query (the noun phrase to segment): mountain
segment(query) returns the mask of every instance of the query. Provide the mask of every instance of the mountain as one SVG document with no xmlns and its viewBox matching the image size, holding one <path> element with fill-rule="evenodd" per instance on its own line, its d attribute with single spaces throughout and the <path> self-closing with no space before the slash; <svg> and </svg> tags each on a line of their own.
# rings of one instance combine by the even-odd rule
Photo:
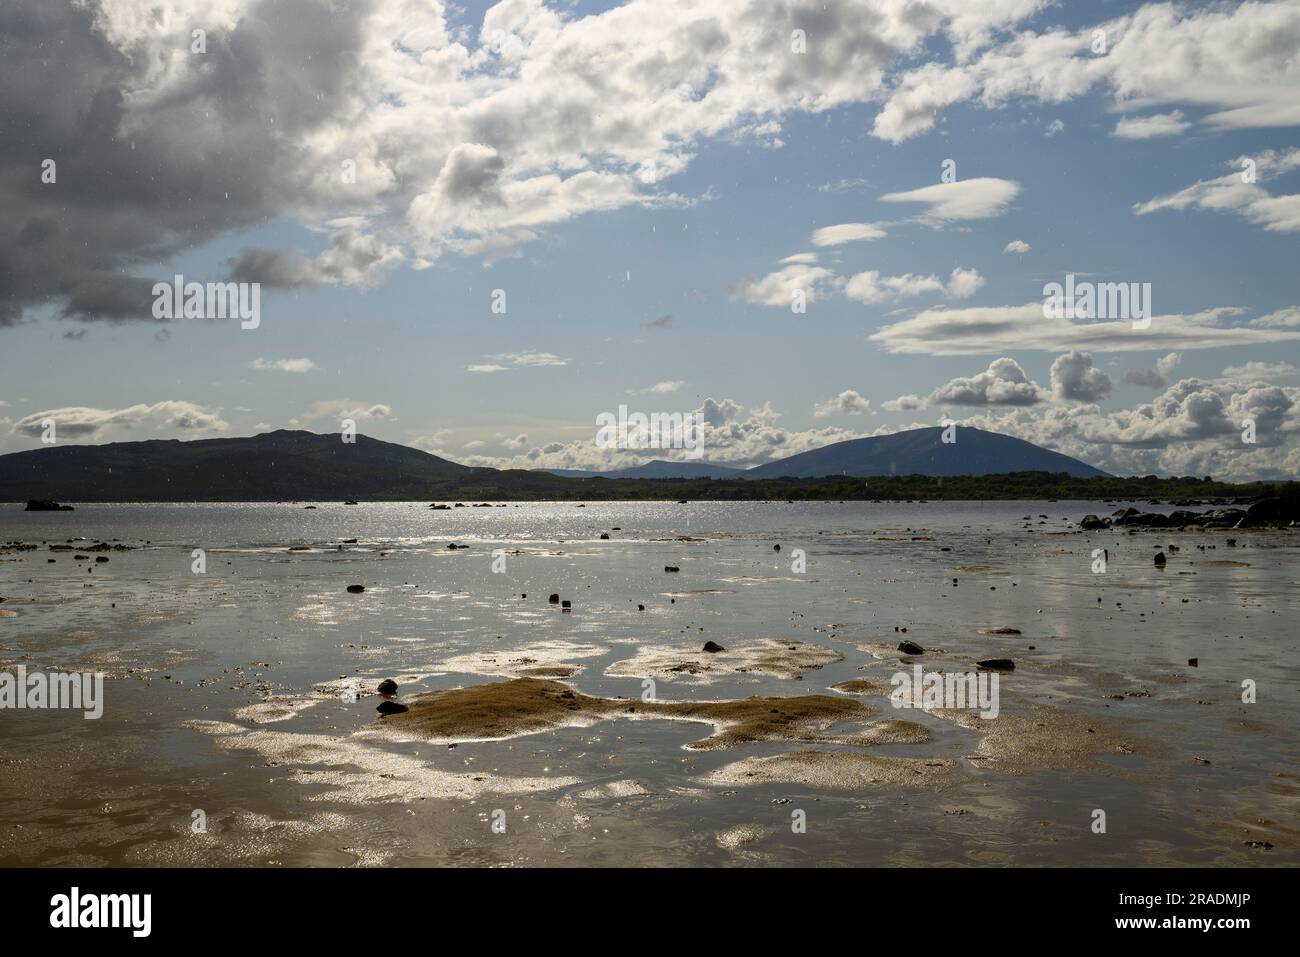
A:
<svg viewBox="0 0 1300 957">
<path fill-rule="evenodd" d="M 223 438 L 188 441 L 158 440 L 78 446 L 57 445 L 0 456 L 0 500 L 15 501 L 37 498 L 89 501 L 270 501 L 433 498 L 438 491 L 447 490 L 449 495 L 465 495 L 465 489 L 494 488 L 503 476 L 524 474 L 466 467 L 410 447 L 357 435 L 354 443 L 343 443 L 340 435 L 282 430 L 245 438 Z"/>
<path fill-rule="evenodd" d="M 746 469 L 700 462 L 677 462 L 662 460 L 654 460 L 638 466 L 606 471 L 589 471 L 566 469 L 551 469 L 541 470 L 557 476 L 576 478 L 642 479 L 686 478 L 731 479 L 745 477 Z"/>
<path fill-rule="evenodd" d="M 862 477 L 917 474 L 934 476 L 985 475 L 1027 471 L 1064 472 L 1076 477 L 1107 476 L 1105 472 L 1072 458 L 1014 437 L 969 427 L 957 427 L 953 444 L 942 443 L 943 427 L 931 427 L 841 442 L 747 470 L 745 478 L 816 477 L 844 475 Z"/>
</svg>

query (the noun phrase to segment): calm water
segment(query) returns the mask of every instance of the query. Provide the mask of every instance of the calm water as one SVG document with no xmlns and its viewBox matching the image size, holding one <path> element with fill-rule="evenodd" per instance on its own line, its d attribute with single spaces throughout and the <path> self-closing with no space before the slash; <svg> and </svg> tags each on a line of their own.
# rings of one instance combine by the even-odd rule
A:
<svg viewBox="0 0 1300 957">
<path fill-rule="evenodd" d="M 8 863 L 367 864 L 748 864 L 1296 864 L 1297 620 L 1298 538 L 1287 533 L 1204 533 L 1078 534 L 1073 525 L 1084 513 L 1113 511 L 1106 503 L 566 503 L 430 510 L 425 502 L 370 505 L 79 505 L 74 513 L 30 513 L 0 505 L 0 539 L 40 546 L 0 555 L 0 663 L 106 673 L 106 716 L 95 722 L 67 712 L 0 711 L 0 860 Z M 1135 747 L 1079 757 L 1068 746 L 1019 747 L 1014 759 L 991 766 L 974 753 L 980 735 L 934 713 L 894 711 L 879 695 L 865 698 L 883 719 L 902 717 L 930 728 L 932 743 L 876 746 L 873 754 L 951 762 L 955 778 L 946 787 L 837 787 L 793 781 L 721 786 L 709 774 L 740 760 L 810 747 L 770 741 L 728 751 L 683 750 L 710 728 L 675 721 L 610 721 L 499 741 L 440 745 L 374 734 L 376 697 L 347 702 L 329 682 L 397 677 L 403 695 L 512 677 L 511 659 L 576 667 L 571 684 L 586 694 L 638 698 L 643 681 L 623 663 L 646 651 L 697 651 L 706 639 L 731 647 L 767 638 L 803 641 L 844 658 L 798 675 L 731 671 L 657 675 L 657 695 L 664 701 L 817 694 L 854 677 L 886 684 L 898 668 L 896 627 L 948 662 L 1010 656 L 1018 667 L 1001 678 L 1003 714 L 1033 721 L 1043 706 L 1101 736 L 1118 726 Z M 86 547 L 98 539 L 133 547 L 104 553 L 49 550 L 51 543 Z M 449 794 L 446 777 L 481 776 L 472 796 Z M 807 833 L 791 831 L 791 808 L 806 811 Z M 1153 568 L 1152 553 L 1173 543 L 1167 568 Z M 1093 573 L 1094 548 L 1108 549 L 1106 573 Z M 1106 810 L 1106 834 L 1090 830 L 1094 810 Z M 503 835 L 488 826 L 496 809 L 511 823 Z M 546 602 L 552 592 L 574 603 L 570 614 Z M 1257 702 L 1241 702 L 1244 680 L 1256 683 Z"/>
</svg>

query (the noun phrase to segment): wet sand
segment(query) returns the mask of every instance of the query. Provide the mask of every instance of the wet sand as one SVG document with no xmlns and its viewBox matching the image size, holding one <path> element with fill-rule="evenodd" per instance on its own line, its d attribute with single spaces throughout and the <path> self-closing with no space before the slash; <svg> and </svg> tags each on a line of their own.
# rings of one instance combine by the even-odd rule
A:
<svg viewBox="0 0 1300 957">
<path fill-rule="evenodd" d="M 1078 532 L 1068 520 L 1105 505 L 1020 503 L 962 514 L 959 506 L 771 506 L 587 506 L 531 506 L 535 515 L 454 515 L 458 525 L 414 535 L 394 506 L 311 511 L 311 534 L 279 535 L 263 511 L 219 541 L 191 517 L 124 522 L 124 506 L 44 517 L 37 527 L 0 512 L 0 539 L 34 545 L 0 554 L 0 667 L 102 671 L 108 676 L 103 719 L 56 711 L 0 711 L 0 864 L 461 865 L 1294 865 L 1300 857 L 1295 621 L 1300 538 L 1287 531 L 1240 532 L 1230 560 L 1221 535 L 1204 531 Z M 890 677 L 916 663 L 937 671 L 977 670 L 976 661 L 1014 659 L 1000 678 L 1001 714 L 893 708 Z M 1059 516 L 1040 529 L 1020 529 L 1015 519 L 1029 510 Z M 194 541 L 209 541 L 207 574 L 189 572 Z M 1094 547 L 1110 549 L 1110 573 L 1089 571 Z M 1180 544 L 1162 571 L 1150 567 L 1153 548 Z M 789 548 L 808 551 L 807 573 L 790 574 Z M 508 574 L 490 572 L 492 549 L 509 549 Z M 95 563 L 97 541 L 134 546 Z M 410 709 L 384 718 L 374 709 L 386 700 Z M 1257 701 L 1242 702 L 1242 681 L 1256 682 Z M 1106 811 L 1106 833 L 1093 832 L 1095 810 Z M 286 505 L 284 523 L 306 521 Z"/>
</svg>

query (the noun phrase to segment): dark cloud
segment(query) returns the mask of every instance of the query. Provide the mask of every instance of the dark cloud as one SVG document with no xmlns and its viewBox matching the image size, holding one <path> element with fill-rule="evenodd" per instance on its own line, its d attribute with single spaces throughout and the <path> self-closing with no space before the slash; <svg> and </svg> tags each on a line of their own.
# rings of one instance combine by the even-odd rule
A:
<svg viewBox="0 0 1300 957">
<path fill-rule="evenodd" d="M 0 207 L 6 213 L 0 229 L 0 326 L 19 322 L 26 308 L 53 301 L 66 316 L 84 320 L 152 320 L 152 281 L 171 279 L 162 265 L 172 256 L 230 230 L 246 228 L 302 204 L 304 185 L 294 178 L 296 145 L 314 125 L 336 116 L 359 51 L 366 2 L 340 0 L 265 0 L 252 6 L 232 31 L 208 30 L 205 53 L 191 53 L 191 24 L 186 19 L 161 41 L 119 48 L 96 23 L 96 6 L 44 0 L 5 0 L 0 6 Z M 175 80 L 162 86 L 151 79 L 158 70 L 177 71 Z M 55 182 L 42 182 L 42 163 L 53 159 Z"/>
</svg>

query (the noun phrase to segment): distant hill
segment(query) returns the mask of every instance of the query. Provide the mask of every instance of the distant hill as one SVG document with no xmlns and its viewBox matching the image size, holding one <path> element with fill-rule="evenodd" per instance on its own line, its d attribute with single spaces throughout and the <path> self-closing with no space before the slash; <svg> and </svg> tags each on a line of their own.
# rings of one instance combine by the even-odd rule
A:
<svg viewBox="0 0 1300 957">
<path fill-rule="evenodd" d="M 641 479 L 689 478 L 730 479 L 745 477 L 746 469 L 700 462 L 677 462 L 662 460 L 654 460 L 638 466 L 606 471 L 592 471 L 557 469 L 540 470 L 559 476 L 578 478 Z"/>
<path fill-rule="evenodd" d="M 1020 439 L 971 427 L 957 427 L 955 434 L 956 441 L 950 444 L 942 443 L 942 427 L 931 427 L 841 442 L 747 470 L 745 478 L 817 477 L 842 475 L 864 477 L 893 475 L 974 476 L 1030 471 L 1063 472 L 1075 477 L 1106 476 L 1105 472 L 1063 454 L 1048 450 Z"/>
<path fill-rule="evenodd" d="M 568 500 L 655 499 L 858 498 L 869 493 L 847 477 L 896 476 L 983 476 L 1017 472 L 1042 474 L 1062 473 L 1078 479 L 1106 474 L 1081 462 L 1015 438 L 972 428 L 958 428 L 956 444 L 943 445 L 938 427 L 843 442 L 748 470 L 697 462 L 677 463 L 658 461 L 605 474 L 556 475 L 546 471 L 471 468 L 407 446 L 358 435 L 354 443 L 342 443 L 340 435 L 282 430 L 250 437 L 194 440 L 155 440 L 94 445 L 54 445 L 0 456 L 0 502 L 52 499 L 65 502 L 264 501 Z M 968 487 L 975 497 L 1001 497 L 997 480 Z M 1006 475 L 1004 491 L 1022 487 Z"/>
<path fill-rule="evenodd" d="M 339 435 L 282 430 L 245 438 L 221 438 L 190 441 L 155 440 L 94 445 L 56 445 L 0 456 L 0 500 L 17 501 L 32 498 L 90 501 L 232 501 L 359 500 L 363 498 L 428 497 L 434 489 L 471 485 L 478 473 L 509 474 L 470 468 L 410 447 L 358 435 L 354 443 L 344 443 Z"/>
</svg>

